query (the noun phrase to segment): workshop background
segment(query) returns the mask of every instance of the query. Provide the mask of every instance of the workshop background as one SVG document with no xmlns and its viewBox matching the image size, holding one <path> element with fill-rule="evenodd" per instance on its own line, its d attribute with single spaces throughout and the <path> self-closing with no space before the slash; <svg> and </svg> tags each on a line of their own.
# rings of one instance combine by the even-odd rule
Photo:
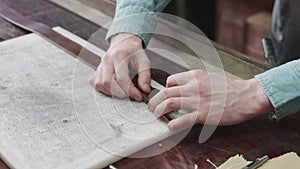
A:
<svg viewBox="0 0 300 169">
<path fill-rule="evenodd" d="M 165 10 L 165 12 L 179 16 L 186 19 L 198 27 L 211 39 L 226 47 L 237 51 L 259 60 L 264 61 L 264 55 L 261 42 L 262 38 L 269 36 L 271 22 L 272 8 L 275 0 L 199 0 L 195 1 L 189 0 L 172 0 Z M 100 10 L 113 17 L 116 0 L 91 0 L 87 1 L 83 0 L 78 1 L 84 1 L 84 3 Z"/>
<path fill-rule="evenodd" d="M 272 11 L 274 0 L 202 0 L 198 1 L 178 0 L 174 0 L 169 5 L 165 12 L 174 14 L 188 20 L 197 26 L 211 39 L 226 47 L 230 48 L 254 58 L 264 61 L 263 49 L 261 43 L 262 38 L 266 37 L 269 35 Z"/>
</svg>

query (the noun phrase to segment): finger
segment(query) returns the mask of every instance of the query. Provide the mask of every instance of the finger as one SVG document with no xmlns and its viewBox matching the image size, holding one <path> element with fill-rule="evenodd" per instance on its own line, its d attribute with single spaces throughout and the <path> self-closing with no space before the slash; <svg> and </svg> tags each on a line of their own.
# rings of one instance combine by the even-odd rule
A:
<svg viewBox="0 0 300 169">
<path fill-rule="evenodd" d="M 95 81 L 96 72 L 90 77 L 89 82 L 89 84 L 94 87 Z"/>
<path fill-rule="evenodd" d="M 141 51 L 137 53 L 135 55 L 136 62 L 134 63 L 135 65 L 136 70 L 138 73 L 138 84 L 140 88 L 143 92 L 148 93 L 150 92 L 150 83 L 151 79 L 150 66 L 150 62 L 146 55 L 144 51 Z"/>
<path fill-rule="evenodd" d="M 190 72 L 185 72 L 172 75 L 167 78 L 166 87 L 170 87 L 174 86 L 183 85 L 187 83 L 188 81 L 189 83 L 189 80 L 193 78 L 193 76 L 191 72 L 189 71 Z"/>
<path fill-rule="evenodd" d="M 113 65 L 110 61 L 108 61 L 106 62 L 101 64 L 100 69 L 101 70 L 98 70 L 99 74 L 99 78 L 100 76 L 101 78 L 102 88 L 103 86 L 106 90 L 110 91 L 113 78 L 114 73 L 115 73 Z"/>
<path fill-rule="evenodd" d="M 101 85 L 98 87 L 103 88 L 105 88 L 102 90 L 104 90 L 112 96 L 115 96 L 119 98 L 124 98 L 127 96 L 125 92 L 123 91 L 121 87 L 117 82 L 115 79 L 115 73 L 113 65 L 111 63 L 107 62 L 106 64 L 101 64 L 102 68 L 100 69 L 101 73 Z"/>
<path fill-rule="evenodd" d="M 98 75 L 100 71 L 101 73 L 101 62 L 100 64 L 97 68 L 94 74 L 90 77 L 89 82 L 89 84 L 95 88 L 96 78 Z"/>
<path fill-rule="evenodd" d="M 100 70 L 98 71 L 94 74 L 90 80 L 90 83 L 97 91 L 109 96 L 110 96 L 110 94 L 102 85 L 101 75 L 100 77 L 99 75 L 99 71 L 102 69 L 98 69 Z"/>
<path fill-rule="evenodd" d="M 151 74 L 149 69 L 147 70 L 145 70 L 138 73 L 138 84 L 141 90 L 146 93 L 150 93 L 151 89 L 150 91 Z"/>
<path fill-rule="evenodd" d="M 179 110 L 181 109 L 193 111 L 196 110 L 197 106 L 196 108 L 195 105 L 198 104 L 194 101 L 195 99 L 188 97 L 177 97 L 175 98 L 169 98 L 163 102 L 161 103 L 155 108 L 154 113 L 156 117 L 159 117 L 165 114 L 175 110 Z"/>
<path fill-rule="evenodd" d="M 100 78 L 95 78 L 97 77 L 96 74 L 95 75 L 94 74 L 90 80 L 90 84 L 99 92 L 108 96 L 114 96 L 118 98 L 126 98 L 127 96 L 120 87 L 115 85 L 115 84 L 119 84 L 115 81 L 112 82 L 113 86 L 112 84 L 112 89 L 110 90 L 106 90 L 106 89 L 103 85 L 101 79 L 101 75 Z"/>
<path fill-rule="evenodd" d="M 186 114 L 178 118 L 173 120 L 168 123 L 168 126 L 170 130 L 176 130 L 181 129 L 192 126 L 196 123 L 198 122 L 198 116 L 199 116 L 197 112 L 191 112 L 193 113 Z"/>
<path fill-rule="evenodd" d="M 122 62 L 124 63 L 117 64 L 115 64 L 120 66 L 115 66 L 116 78 L 116 80 L 124 92 L 132 98 L 138 101 L 141 101 L 142 99 L 142 97 L 140 91 L 135 87 L 130 78 L 129 75 L 128 63 L 126 62 Z"/>
<path fill-rule="evenodd" d="M 150 99 L 148 105 L 148 109 L 153 112 L 156 106 L 169 98 L 176 97 L 184 97 L 188 96 L 188 91 L 186 91 L 184 87 L 180 86 L 176 86 L 174 87 L 166 88 L 162 90 L 155 95 Z"/>
<path fill-rule="evenodd" d="M 129 96 L 123 91 L 123 90 L 119 84 L 115 79 L 115 74 L 113 77 L 114 80 L 112 80 L 112 84 L 110 92 L 112 95 L 113 96 L 117 97 L 118 98 L 125 98 Z"/>
</svg>

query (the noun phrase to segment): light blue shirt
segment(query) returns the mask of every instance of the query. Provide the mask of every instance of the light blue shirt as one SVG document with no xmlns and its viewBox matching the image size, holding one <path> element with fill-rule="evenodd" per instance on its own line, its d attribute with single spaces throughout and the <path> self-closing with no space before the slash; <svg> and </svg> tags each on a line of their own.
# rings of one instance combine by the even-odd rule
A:
<svg viewBox="0 0 300 169">
<path fill-rule="evenodd" d="M 280 66 L 267 71 L 261 74 L 255 76 L 261 86 L 265 92 L 273 106 L 275 111 L 271 116 L 273 120 L 279 120 L 291 114 L 295 113 L 300 112 L 300 60 L 296 60 Z M 149 22 L 145 20 L 135 20 L 134 23 L 119 23 L 118 21 L 125 17 L 141 13 L 156 12 L 161 12 L 167 5 L 171 0 L 117 0 L 116 13 L 114 18 L 114 22 L 109 29 L 106 39 L 109 41 L 110 37 L 116 34 L 125 32 L 133 34 L 138 36 L 142 39 L 145 46 L 147 46 L 152 34 L 143 34 L 142 28 L 145 24 L 149 24 Z"/>
</svg>

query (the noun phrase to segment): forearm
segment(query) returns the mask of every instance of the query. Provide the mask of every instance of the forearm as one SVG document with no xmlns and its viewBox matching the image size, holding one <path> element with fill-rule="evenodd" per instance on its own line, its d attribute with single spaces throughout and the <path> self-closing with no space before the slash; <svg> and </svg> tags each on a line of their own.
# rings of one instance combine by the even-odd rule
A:
<svg viewBox="0 0 300 169">
<path fill-rule="evenodd" d="M 142 39 L 145 46 L 146 46 L 150 40 L 151 36 L 151 32 L 154 28 L 156 24 L 156 20 L 151 17 L 146 13 L 155 12 L 161 12 L 170 1 L 171 0 L 117 0 L 116 13 L 114 19 L 114 21 L 110 27 L 106 37 L 106 39 L 109 43 L 111 37 L 119 33 L 128 33 L 133 34 L 138 36 Z"/>
<path fill-rule="evenodd" d="M 274 114 L 272 116 L 274 120 L 279 120 L 291 114 L 296 113 L 300 111 L 300 60 L 296 60 L 288 63 L 284 65 L 272 69 L 264 73 L 257 75 L 256 78 L 271 102 L 275 110 Z"/>
</svg>

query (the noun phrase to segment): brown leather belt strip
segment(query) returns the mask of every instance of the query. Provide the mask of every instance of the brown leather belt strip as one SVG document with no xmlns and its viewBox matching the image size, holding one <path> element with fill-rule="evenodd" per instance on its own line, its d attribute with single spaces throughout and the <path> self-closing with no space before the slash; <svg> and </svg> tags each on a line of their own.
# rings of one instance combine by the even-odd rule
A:
<svg viewBox="0 0 300 169">
<path fill-rule="evenodd" d="M 101 61 L 101 57 L 92 52 L 79 44 L 71 40 L 56 32 L 50 27 L 42 23 L 36 22 L 28 19 L 23 16 L 4 3 L 2 0 L 0 0 L 0 16 L 9 22 L 30 32 L 35 33 L 42 37 L 51 43 L 62 49 L 76 58 L 80 60 L 91 67 L 96 70 Z M 165 80 L 168 74 L 157 69 L 151 69 L 151 73 L 159 77 L 164 77 Z M 148 103 L 149 99 L 149 94 L 142 93 L 143 102 Z M 165 121 L 170 121 L 171 119 L 168 115 L 162 117 Z M 133 79 L 133 83 L 137 84 L 136 76 Z M 152 89 L 152 91 L 158 89 Z M 156 78 L 159 79 L 161 78 Z"/>
</svg>

